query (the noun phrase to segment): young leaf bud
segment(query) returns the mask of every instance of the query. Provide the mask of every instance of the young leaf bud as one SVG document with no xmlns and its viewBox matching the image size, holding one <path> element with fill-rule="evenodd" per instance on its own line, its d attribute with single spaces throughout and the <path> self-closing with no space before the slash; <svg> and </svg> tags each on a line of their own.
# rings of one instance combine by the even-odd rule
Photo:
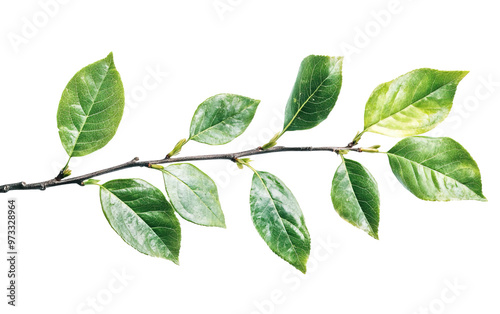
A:
<svg viewBox="0 0 500 314">
<path fill-rule="evenodd" d="M 169 158 L 172 157 L 180 153 L 181 150 L 183 146 L 184 145 L 188 142 L 187 141 L 186 139 L 181 139 L 175 146 L 171 152 L 165 157 Z"/>
</svg>

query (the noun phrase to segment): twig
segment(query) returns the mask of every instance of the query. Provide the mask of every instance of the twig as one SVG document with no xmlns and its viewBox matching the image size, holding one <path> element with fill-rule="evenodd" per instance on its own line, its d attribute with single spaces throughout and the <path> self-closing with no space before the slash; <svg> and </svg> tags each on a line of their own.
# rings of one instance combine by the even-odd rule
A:
<svg viewBox="0 0 500 314">
<path fill-rule="evenodd" d="M 46 188 L 70 184 L 77 184 L 82 185 L 85 180 L 109 173 L 135 167 L 150 167 L 154 164 L 163 164 L 190 161 L 209 160 L 225 159 L 235 162 L 239 158 L 249 156 L 280 152 L 288 152 L 293 151 L 297 152 L 320 151 L 328 151 L 338 153 L 342 151 L 350 151 L 361 152 L 361 148 L 348 147 L 332 147 L 328 146 L 322 147 L 292 147 L 277 146 L 264 150 L 260 147 L 254 149 L 232 153 L 215 154 L 191 156 L 167 158 L 157 160 L 141 161 L 137 157 L 128 162 L 118 165 L 75 177 L 63 179 L 62 180 L 57 177 L 49 180 L 29 184 L 22 182 L 0 185 L 0 193 L 5 193 L 12 190 L 45 190 Z"/>
</svg>

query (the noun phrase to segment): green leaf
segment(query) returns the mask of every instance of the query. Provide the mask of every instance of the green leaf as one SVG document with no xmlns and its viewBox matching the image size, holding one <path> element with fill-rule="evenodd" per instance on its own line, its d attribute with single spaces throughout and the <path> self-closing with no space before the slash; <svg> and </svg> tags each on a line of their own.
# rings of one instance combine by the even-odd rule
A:
<svg viewBox="0 0 500 314">
<path fill-rule="evenodd" d="M 113 56 L 111 52 L 106 58 L 89 65 L 77 72 L 67 85 L 62 95 L 57 112 L 57 124 L 62 145 L 70 157 L 83 156 L 91 153 L 105 146 L 113 137 L 116 132 L 124 110 L 124 91 L 122 81 L 113 61 Z"/>
<path fill-rule="evenodd" d="M 202 143 L 213 145 L 219 145 L 228 143 L 243 133 L 252 121 L 260 101 L 239 95 L 229 94 L 219 94 L 209 98 L 199 105 L 193 116 L 191 123 L 189 140 L 193 140 Z"/>
<path fill-rule="evenodd" d="M 482 186 L 480 173 L 477 165 L 468 152 L 458 143 L 451 138 L 411 137 L 403 139 L 387 152 L 391 168 L 398 180 L 412 193 L 420 199 L 434 201 L 467 200 L 486 201 L 482 193 Z"/>
<path fill-rule="evenodd" d="M 151 256 L 164 258 L 178 264 L 181 236 L 180 224 L 171 206 L 161 191 L 147 182 L 140 179 L 119 179 L 107 182 L 100 187 L 100 198 L 103 211 L 110 225 L 122 238 L 128 244 L 140 252 Z"/>
<path fill-rule="evenodd" d="M 381 84 L 372 93 L 365 107 L 364 124 L 365 131 L 396 137 L 402 137 L 420 134 L 428 131 L 444 120 L 450 111 L 458 83 L 469 72 L 465 71 L 440 71 L 432 69 L 422 68 L 410 72 L 399 77 L 392 81 Z"/>
<path fill-rule="evenodd" d="M 304 217 L 298 203 L 292 193 L 280 179 L 269 173 L 260 171 L 256 171 L 253 177 L 250 195 L 250 204 L 252 220 L 256 229 L 272 251 L 302 272 L 306 273 L 306 265 L 310 251 L 310 238 L 309 233 L 305 224 Z"/>
<path fill-rule="evenodd" d="M 342 80 L 342 57 L 334 57 L 310 55 L 303 60 L 299 69 L 295 84 L 286 106 L 285 113 L 285 117 L 283 133 L 286 131 L 303 130 L 313 128 L 327 118 L 334 106 L 338 97 L 340 91 Z"/>
<path fill-rule="evenodd" d="M 170 165 L 162 171 L 166 190 L 170 200 L 174 208 L 183 218 L 193 223 L 205 226 L 212 226 L 225 228 L 225 219 L 219 201 L 217 187 L 211 178 L 199 169 L 193 165 L 188 163 Z"/>
<path fill-rule="evenodd" d="M 363 230 L 376 239 L 378 239 L 379 211 L 380 205 L 378 186 L 375 180 L 368 170 L 359 163 L 355 161 L 343 158 L 343 161 L 337 170 L 332 181 L 331 198 L 335 209 L 341 217 L 353 225 Z"/>
</svg>

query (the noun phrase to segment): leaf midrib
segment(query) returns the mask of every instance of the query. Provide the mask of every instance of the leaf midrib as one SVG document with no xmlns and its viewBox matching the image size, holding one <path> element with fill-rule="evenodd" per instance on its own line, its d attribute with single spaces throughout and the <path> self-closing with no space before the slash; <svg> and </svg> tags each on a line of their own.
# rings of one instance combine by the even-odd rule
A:
<svg viewBox="0 0 500 314">
<path fill-rule="evenodd" d="M 286 235 L 291 247 L 293 248 L 293 252 L 294 252 L 298 262 L 302 264 L 302 261 L 301 261 L 297 251 L 290 237 L 282 220 L 284 220 L 279 213 L 271 193 L 267 187 L 267 186 L 262 178 L 258 172 L 259 171 L 255 171 L 255 173 L 261 182 L 270 198 L 277 216 L 281 219 L 279 219 L 281 225 L 283 228 L 284 232 Z"/>
<path fill-rule="evenodd" d="M 215 124 L 211 126 L 200 132 L 199 132 L 194 135 L 190 136 L 188 140 L 194 139 L 202 134 L 207 131 L 227 121 L 227 120 L 231 119 L 240 114 L 241 114 L 250 108 L 250 107 L 254 105 L 254 103 L 251 103 L 242 110 L 233 114 L 234 115 L 229 116 Z M 255 100 L 252 101 L 255 102 Z"/>
<path fill-rule="evenodd" d="M 71 152 L 70 156 L 72 156 L 75 148 L 78 144 L 78 140 L 84 128 L 87 121 L 87 120 L 91 114 L 93 107 L 95 104 L 95 100 L 97 97 L 101 89 L 102 85 L 109 74 L 111 68 L 111 64 L 108 64 L 107 67 L 106 72 L 102 80 L 99 85 L 97 92 L 96 91 L 95 97 L 92 97 L 92 104 L 88 112 L 90 113 L 85 115 L 85 119 L 80 130 L 78 130 L 78 135 L 75 140 Z M 83 111 L 83 109 L 79 96 L 79 104 Z M 88 88 L 88 84 L 84 84 L 87 86 L 87 90 Z"/>
<path fill-rule="evenodd" d="M 450 179 L 464 187 L 472 192 L 481 199 L 484 199 L 484 197 L 478 194 L 466 185 L 459 181 L 445 174 L 438 170 L 431 168 L 420 163 L 404 157 L 393 153 L 387 152 L 386 154 L 393 156 L 397 158 L 400 158 L 418 166 L 420 166 L 426 169 L 436 172 L 445 177 Z"/>
<path fill-rule="evenodd" d="M 168 251 L 169 255 L 173 257 L 175 261 L 176 260 L 177 260 L 174 253 L 172 252 L 168 246 L 164 243 L 162 239 L 140 216 L 127 204 L 123 201 L 110 190 L 105 187 L 104 185 L 100 185 L 101 188 L 105 190 L 120 202 L 126 206 L 136 217 L 142 221 L 161 242 L 166 250 Z"/>
<path fill-rule="evenodd" d="M 414 106 L 421 101 L 437 92 L 437 91 L 450 84 L 454 83 L 457 79 L 454 79 L 440 86 L 431 92 L 415 101 L 414 101 L 405 107 L 397 111 L 392 113 L 388 116 L 373 123 L 365 128 L 365 131 L 372 127 L 373 126 L 378 124 L 383 121 L 390 118 L 399 113 L 409 108 L 409 107 L 413 107 L 418 108 L 418 107 Z"/>
<path fill-rule="evenodd" d="M 355 195 L 356 199 L 356 201 L 360 210 L 363 214 L 363 216 L 368 224 L 369 227 L 371 232 L 373 235 L 377 235 L 374 231 L 372 226 L 361 206 L 359 202 L 358 197 L 354 190 L 351 179 L 350 180 L 349 172 L 347 168 L 347 165 L 344 159 L 343 162 L 346 172 L 346 176 L 349 183 L 349 185 L 353 194 Z"/>
<path fill-rule="evenodd" d="M 331 71 L 322 81 L 314 91 L 304 102 L 299 108 L 296 112 L 295 114 L 287 125 L 283 130 L 282 133 L 286 132 L 298 115 L 302 110 L 303 108 L 315 94 L 323 85 L 326 80 L 328 80 L 331 75 Z"/>
<path fill-rule="evenodd" d="M 222 225 L 225 225 L 225 222 L 221 220 L 211 208 L 211 207 L 207 205 L 199 195 L 185 182 L 178 177 L 167 170 L 163 168 L 162 172 L 165 172 L 163 173 L 168 174 L 175 178 L 180 182 L 182 183 L 195 195 L 212 214 Z M 214 195 L 210 192 L 211 195 L 213 196 Z"/>
</svg>

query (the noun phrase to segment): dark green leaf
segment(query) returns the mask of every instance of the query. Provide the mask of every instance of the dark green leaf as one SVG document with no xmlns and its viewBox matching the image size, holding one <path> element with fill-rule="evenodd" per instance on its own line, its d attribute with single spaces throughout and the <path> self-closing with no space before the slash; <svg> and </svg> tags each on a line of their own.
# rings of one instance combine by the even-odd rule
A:
<svg viewBox="0 0 500 314">
<path fill-rule="evenodd" d="M 439 201 L 462 200 L 486 200 L 482 193 L 482 186 L 480 173 L 477 165 L 468 152 L 458 143 L 451 138 L 411 137 L 402 140 L 387 152 L 392 171 L 400 182 L 414 195 L 424 200 Z"/>
<path fill-rule="evenodd" d="M 310 238 L 309 233 L 306 227 L 303 215 L 298 203 L 292 193 L 280 179 L 273 175 L 266 172 L 258 171 L 253 175 L 250 197 L 250 204 L 252 220 L 256 229 L 272 251 L 302 272 L 306 273 L 306 265 L 310 251 Z"/>
<path fill-rule="evenodd" d="M 140 252 L 151 256 L 165 258 L 179 264 L 179 256 L 181 233 L 179 222 L 172 208 L 160 190 L 145 181 L 138 179 L 121 179 L 110 181 L 102 185 L 100 189 L 100 198 L 103 211 L 112 228 L 121 236 L 124 241 Z"/>
<path fill-rule="evenodd" d="M 465 71 L 441 71 L 425 68 L 412 71 L 399 77 L 392 81 L 381 84 L 372 93 L 365 107 L 364 124 L 365 131 L 396 137 L 402 137 L 420 134 L 428 131 L 444 120 L 450 111 L 458 83 L 469 72 Z"/>
<path fill-rule="evenodd" d="M 327 118 L 334 106 L 338 97 L 340 91 L 342 80 L 342 57 L 334 57 L 310 55 L 302 61 L 293 89 L 286 106 L 285 112 L 284 131 L 303 130 L 313 128 Z"/>
<path fill-rule="evenodd" d="M 242 134 L 250 124 L 253 118 L 260 101 L 246 97 L 232 94 L 219 94 L 209 98 L 199 105 L 192 119 L 190 130 L 190 139 L 202 143 L 214 145 L 226 144 Z"/>
<path fill-rule="evenodd" d="M 205 226 L 212 226 L 225 228 L 225 219 L 219 201 L 217 187 L 211 178 L 192 164 L 184 163 L 171 165 L 162 170 L 166 190 L 170 200 L 175 209 L 184 219 L 197 224 Z"/>
<path fill-rule="evenodd" d="M 372 175 L 359 163 L 355 161 L 343 158 L 343 161 L 335 173 L 332 183 L 331 196 L 334 207 L 341 217 L 353 225 L 363 230 L 376 239 L 378 239 L 379 211 L 380 204 L 378 186 Z"/>
<path fill-rule="evenodd" d="M 124 91 L 120 76 L 114 65 L 112 52 L 107 57 L 83 68 L 70 80 L 63 93 L 60 101 L 57 116 L 57 121 L 61 143 L 70 157 L 87 155 L 105 146 L 113 137 L 116 132 L 124 110 Z"/>
</svg>

